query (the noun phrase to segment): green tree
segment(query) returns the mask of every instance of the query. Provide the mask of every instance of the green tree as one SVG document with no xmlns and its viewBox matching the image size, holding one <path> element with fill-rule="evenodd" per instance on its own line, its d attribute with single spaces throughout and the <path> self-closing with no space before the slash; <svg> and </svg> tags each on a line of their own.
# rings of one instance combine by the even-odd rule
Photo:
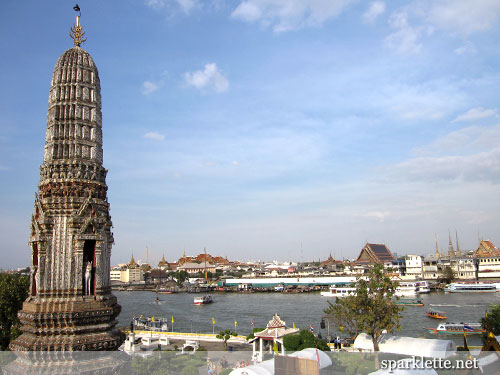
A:
<svg viewBox="0 0 500 375">
<path fill-rule="evenodd" d="M 440 279 L 444 282 L 449 284 L 450 283 L 454 280 L 456 276 L 455 272 L 450 266 L 446 266 L 443 271 L 442 277 Z"/>
<path fill-rule="evenodd" d="M 232 332 L 228 329 L 224 330 L 226 331 L 220 331 L 216 336 L 217 339 L 223 340 L 225 346 L 227 349 L 227 342 L 231 337 L 232 336 L 237 336 L 237 334 L 236 332 Z"/>
<path fill-rule="evenodd" d="M 398 281 L 392 281 L 389 277 L 384 274 L 383 266 L 379 265 L 365 273 L 364 278 L 360 278 L 357 282 L 356 287 L 356 291 L 354 295 L 345 297 L 336 303 L 342 305 L 338 308 L 344 315 L 343 325 L 347 327 L 353 327 L 347 318 L 355 320 L 355 327 L 360 331 L 364 331 L 371 336 L 375 351 L 379 351 L 378 340 L 384 330 L 390 332 L 395 328 L 401 329 L 399 323 L 403 307 L 397 305 L 393 299 L 398 285 Z M 334 320 L 335 308 L 331 306 L 324 311 Z"/>
<path fill-rule="evenodd" d="M 334 304 L 328 301 L 328 307 L 324 311 L 328 316 L 328 318 L 334 322 L 340 329 L 342 332 L 345 328 L 351 337 L 355 337 L 358 333 L 358 321 L 357 316 L 352 312 L 357 311 L 357 302 L 354 296 L 349 296 L 344 298 L 336 298 L 336 303 Z"/>
<path fill-rule="evenodd" d="M 28 295 L 29 284 L 29 280 L 28 276 L 15 274 L 0 273 L 0 350 L 7 350 L 9 343 L 20 335 L 19 326 L 19 321 L 17 317 L 18 311 L 22 308 L 22 304 Z"/>
<path fill-rule="evenodd" d="M 287 351 L 292 351 L 301 350 L 307 348 L 317 348 L 323 351 L 330 351 L 330 349 L 325 341 L 321 340 L 314 336 L 314 334 L 308 330 L 304 329 L 297 334 L 286 335 L 283 339 L 284 346 Z"/>
<path fill-rule="evenodd" d="M 171 273 L 170 275 L 174 278 L 175 278 L 178 285 L 178 286 L 182 286 L 182 285 L 189 277 L 189 273 L 188 275 L 187 271 L 182 270 L 180 271 L 176 271 Z"/>
<path fill-rule="evenodd" d="M 500 335 L 500 305 L 490 305 L 490 307 L 485 317 L 480 320 L 483 329 L 492 331 L 494 335 Z"/>
</svg>

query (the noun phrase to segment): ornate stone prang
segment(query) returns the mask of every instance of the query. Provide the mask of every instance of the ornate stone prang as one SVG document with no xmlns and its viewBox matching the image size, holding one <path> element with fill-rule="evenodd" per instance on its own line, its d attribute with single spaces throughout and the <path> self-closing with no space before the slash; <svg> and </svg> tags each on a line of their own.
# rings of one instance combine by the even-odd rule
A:
<svg viewBox="0 0 500 375">
<path fill-rule="evenodd" d="M 40 181 L 31 219 L 29 244 L 32 256 L 29 295 L 18 315 L 21 323 L 22 335 L 12 342 L 10 348 L 14 350 L 116 350 L 124 340 L 124 336 L 116 330 L 116 318 L 121 309 L 111 292 L 110 281 L 110 259 L 113 240 L 112 225 L 107 198 L 106 170 L 102 164 L 102 125 L 100 83 L 97 69 L 91 56 L 77 45 L 63 53 L 55 65 L 50 87 L 45 149 L 43 163 L 40 169 Z M 77 18 L 77 25 L 74 29 L 76 41 L 84 42 Z"/>
</svg>

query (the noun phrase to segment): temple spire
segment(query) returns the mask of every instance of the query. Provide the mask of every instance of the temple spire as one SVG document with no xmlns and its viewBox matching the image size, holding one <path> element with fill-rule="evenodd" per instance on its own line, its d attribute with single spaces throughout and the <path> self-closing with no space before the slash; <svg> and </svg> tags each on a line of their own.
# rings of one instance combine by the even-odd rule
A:
<svg viewBox="0 0 500 375">
<path fill-rule="evenodd" d="M 455 253 L 454 248 L 452 243 L 450 231 L 449 232 L 449 241 L 448 252 L 448 256 L 453 257 L 454 257 Z"/>
<path fill-rule="evenodd" d="M 438 243 L 437 234 L 435 233 L 436 249 L 435 254 L 435 258 L 438 259 L 440 258 L 439 247 Z"/>
<path fill-rule="evenodd" d="M 457 229 L 456 231 L 456 254 L 459 258 L 461 256 L 461 252 L 459 247 L 458 234 Z"/>
<path fill-rule="evenodd" d="M 79 46 L 87 40 L 83 37 L 85 33 L 80 25 L 80 21 L 79 21 L 81 14 L 80 8 L 79 7 L 77 3 L 73 8 L 78 14 L 76 17 L 76 24 L 71 27 L 69 35 L 73 40 L 74 45 L 79 47 Z"/>
</svg>

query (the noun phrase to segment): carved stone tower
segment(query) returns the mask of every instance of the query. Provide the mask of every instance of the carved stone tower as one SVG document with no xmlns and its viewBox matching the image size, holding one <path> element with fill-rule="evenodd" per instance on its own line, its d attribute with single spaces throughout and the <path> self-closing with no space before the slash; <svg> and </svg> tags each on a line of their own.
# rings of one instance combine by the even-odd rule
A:
<svg viewBox="0 0 500 375">
<path fill-rule="evenodd" d="M 31 270 L 31 283 L 28 297 L 18 315 L 22 325 L 22 334 L 9 347 L 14 350 L 115 350 L 122 344 L 123 336 L 116 328 L 116 319 L 121 309 L 110 289 L 110 259 L 113 240 L 107 195 L 106 175 L 107 171 L 102 164 L 102 127 L 100 82 L 97 68 L 91 56 L 79 46 L 84 40 L 78 16 L 76 24 L 71 31 L 75 46 L 62 54 L 58 60 L 53 71 L 50 90 L 44 156 L 32 218 L 29 244 L 32 253 Z"/>
</svg>

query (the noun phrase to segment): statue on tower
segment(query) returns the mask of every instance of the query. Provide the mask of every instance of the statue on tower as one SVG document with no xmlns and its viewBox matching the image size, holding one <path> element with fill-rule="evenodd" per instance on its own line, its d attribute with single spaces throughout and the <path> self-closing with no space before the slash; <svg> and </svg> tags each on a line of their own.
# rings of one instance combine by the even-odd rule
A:
<svg viewBox="0 0 500 375">
<path fill-rule="evenodd" d="M 92 264 L 89 260 L 89 262 L 87 262 L 85 272 L 85 281 L 84 279 L 85 285 L 84 295 L 91 295 L 91 289 L 92 269 Z"/>
</svg>

